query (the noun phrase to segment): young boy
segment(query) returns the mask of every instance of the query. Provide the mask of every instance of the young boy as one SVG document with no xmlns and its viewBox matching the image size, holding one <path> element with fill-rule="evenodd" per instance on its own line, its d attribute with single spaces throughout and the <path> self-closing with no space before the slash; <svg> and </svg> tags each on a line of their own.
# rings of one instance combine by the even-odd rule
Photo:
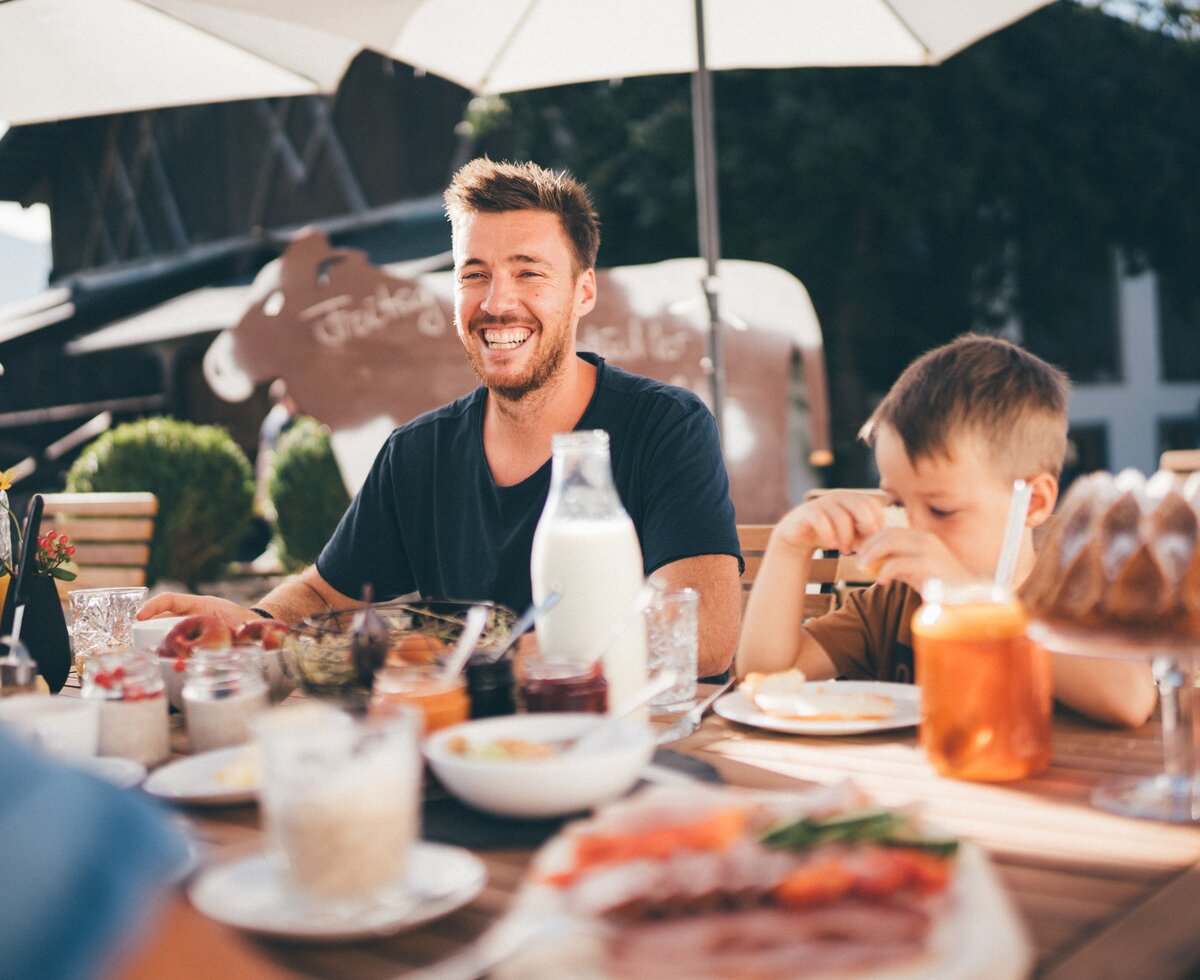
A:
<svg viewBox="0 0 1200 980">
<path fill-rule="evenodd" d="M 907 528 L 886 527 L 884 504 L 871 495 L 846 490 L 823 495 L 790 511 L 774 529 L 747 607 L 736 660 L 737 672 L 801 669 L 811 680 L 838 677 L 913 681 L 911 619 L 920 602 L 919 588 L 932 577 L 951 583 L 994 576 L 1015 478 L 1025 478 L 1033 492 L 1019 551 L 1015 581 L 1019 586 L 1035 563 L 1032 530 L 1050 516 L 1057 500 L 1059 471 L 1066 452 L 1068 380 L 1063 373 L 1010 342 L 968 334 L 915 360 L 904 372 L 859 433 L 874 451 L 882 489 L 907 512 Z M 1055 696 L 1062 703 L 1099 721 L 1133 727 L 1147 720 L 1157 700 L 1149 668 L 1141 664 L 1055 654 L 1052 667 Z M 877 571 L 877 584 L 850 595 L 841 609 L 802 624 L 803 596 L 815 548 L 857 553 L 860 563 Z"/>
</svg>

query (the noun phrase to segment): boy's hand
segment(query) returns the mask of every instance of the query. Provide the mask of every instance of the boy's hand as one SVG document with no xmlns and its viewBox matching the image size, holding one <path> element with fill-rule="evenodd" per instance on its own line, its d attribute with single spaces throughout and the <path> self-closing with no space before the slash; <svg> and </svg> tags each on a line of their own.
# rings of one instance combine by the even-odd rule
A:
<svg viewBox="0 0 1200 980">
<path fill-rule="evenodd" d="M 885 514 L 883 505 L 875 495 L 850 491 L 838 491 L 819 496 L 793 509 L 779 521 L 773 536 L 810 558 L 815 549 L 835 549 L 844 553 L 854 552 L 863 543 L 885 527 Z"/>
<path fill-rule="evenodd" d="M 878 582 L 901 581 L 921 593 L 926 581 L 935 578 L 951 584 L 971 581 L 974 577 L 936 536 L 929 532 L 907 528 L 889 528 L 881 531 L 863 543 L 858 552 L 858 560 L 861 565 L 874 572 Z"/>
</svg>

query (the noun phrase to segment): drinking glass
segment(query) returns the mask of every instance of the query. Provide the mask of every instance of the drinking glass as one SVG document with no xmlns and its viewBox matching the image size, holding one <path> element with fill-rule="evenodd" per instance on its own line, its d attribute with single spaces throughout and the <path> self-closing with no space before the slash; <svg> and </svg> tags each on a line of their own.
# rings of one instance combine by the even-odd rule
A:
<svg viewBox="0 0 1200 980">
<path fill-rule="evenodd" d="M 303 900 L 326 906 L 339 903 L 368 906 L 395 898 L 402 901 L 409 848 L 417 837 L 420 792 L 419 715 L 399 705 L 382 717 L 357 720 L 330 706 L 314 702 L 294 707 L 272 709 L 251 724 L 263 752 L 263 779 L 260 797 L 268 843 L 288 882 Z"/>
<path fill-rule="evenodd" d="M 691 588 L 658 592 L 645 612 L 648 644 L 648 672 L 651 680 L 665 672 L 675 672 L 679 678 L 677 683 L 650 701 L 650 708 L 662 711 L 678 710 L 690 705 L 696 696 L 698 664 L 698 613 L 699 593 Z"/>
<path fill-rule="evenodd" d="M 563 661 L 547 658 L 538 649 L 518 658 L 518 691 L 520 706 L 528 713 L 581 711 L 601 714 L 607 711 L 609 689 L 600 661 L 587 662 Z"/>
<path fill-rule="evenodd" d="M 133 628 L 137 612 L 145 600 L 148 591 L 146 587 L 110 587 L 76 590 L 68 592 L 68 602 L 71 619 L 70 634 L 76 672 L 82 679 L 87 657 L 107 650 L 119 650 L 131 648 L 133 644 Z"/>
<path fill-rule="evenodd" d="M 401 667 L 386 667 L 376 672 L 369 710 L 373 715 L 384 715 L 396 704 L 409 705 L 419 710 L 422 718 L 424 735 L 469 719 L 470 705 L 462 673 L 448 678 L 442 675 L 438 667 L 409 665 Z"/>
<path fill-rule="evenodd" d="M 919 740 L 935 770 L 943 776 L 976 781 L 1003 781 L 1021 779 L 1048 767 L 1051 756 L 1052 691 L 1049 653 L 1028 638 L 1025 613 L 1007 588 L 984 582 L 952 587 L 933 580 L 924 588 L 924 602 L 912 621 L 916 676 L 923 695 Z"/>
</svg>

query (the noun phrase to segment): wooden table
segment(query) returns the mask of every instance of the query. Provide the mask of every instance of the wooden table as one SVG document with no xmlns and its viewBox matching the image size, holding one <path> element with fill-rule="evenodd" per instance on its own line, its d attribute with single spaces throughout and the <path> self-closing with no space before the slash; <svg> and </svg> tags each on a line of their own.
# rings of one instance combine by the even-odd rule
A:
<svg viewBox="0 0 1200 980">
<path fill-rule="evenodd" d="M 984 785 L 941 779 L 927 765 L 911 731 L 836 738 L 777 736 L 735 725 L 711 715 L 694 735 L 671 747 L 716 766 L 728 783 L 777 789 L 851 778 L 884 804 L 923 803 L 931 820 L 985 846 L 1024 919 L 1037 954 L 1036 976 L 1050 978 L 1167 978 L 1194 974 L 1200 953 L 1200 828 L 1122 818 L 1096 810 L 1088 801 L 1092 787 L 1110 774 L 1152 774 L 1162 765 L 1159 732 L 1154 723 L 1132 732 L 1101 729 L 1071 715 L 1056 717 L 1053 766 L 1043 774 L 1014 784 Z M 480 934 L 505 909 L 531 855 L 522 849 L 482 853 L 491 875 L 486 890 L 471 906 L 421 929 L 379 941 L 325 948 L 255 941 L 268 957 L 304 975 L 342 978 L 385 978 L 445 957 Z M 225 860 L 261 847 L 255 806 L 186 810 L 212 861 Z"/>
</svg>

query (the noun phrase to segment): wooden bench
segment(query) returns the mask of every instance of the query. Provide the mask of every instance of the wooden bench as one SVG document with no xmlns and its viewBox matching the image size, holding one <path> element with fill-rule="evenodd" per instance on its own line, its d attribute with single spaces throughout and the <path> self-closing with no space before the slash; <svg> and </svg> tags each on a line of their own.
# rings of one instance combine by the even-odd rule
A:
<svg viewBox="0 0 1200 980">
<path fill-rule="evenodd" d="M 123 493 L 44 493 L 44 506 L 39 535 L 51 529 L 66 534 L 76 549 L 74 559 L 79 576 L 72 582 L 56 581 L 60 597 L 65 600 L 68 592 L 75 589 L 146 585 L 150 548 L 158 506 L 157 496 L 148 492 Z"/>
</svg>

